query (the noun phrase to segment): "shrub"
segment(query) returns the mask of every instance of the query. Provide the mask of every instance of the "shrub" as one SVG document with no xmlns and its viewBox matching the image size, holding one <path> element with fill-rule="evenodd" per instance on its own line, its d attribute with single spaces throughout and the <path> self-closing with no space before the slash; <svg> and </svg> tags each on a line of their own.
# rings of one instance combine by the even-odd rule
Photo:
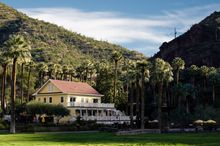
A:
<svg viewBox="0 0 220 146">
<path fill-rule="evenodd" d="M 0 120 L 0 130 L 4 130 L 9 128 L 9 125 L 4 121 Z"/>
<path fill-rule="evenodd" d="M 42 103 L 40 102 L 33 101 L 28 103 L 26 109 L 27 107 L 27 113 L 33 115 L 39 114 L 40 115 L 45 114 L 49 116 L 56 116 L 57 118 L 57 124 L 58 124 L 60 119 L 65 116 L 67 116 L 71 113 L 70 112 L 67 108 L 60 104 L 59 105 L 49 104 Z"/>
<path fill-rule="evenodd" d="M 192 114 L 186 112 L 185 108 L 183 106 L 181 107 L 174 109 L 176 110 L 171 111 L 170 116 L 170 122 L 174 122 L 177 126 L 184 127 L 182 126 L 187 125 L 191 123 L 192 123 Z"/>
<path fill-rule="evenodd" d="M 194 120 L 202 119 L 203 120 L 207 120 L 211 119 L 216 121 L 216 119 L 217 121 L 219 117 L 218 116 L 218 110 L 210 106 L 205 106 L 205 107 L 201 105 L 197 105 L 199 106 L 196 106 L 193 118 L 194 118 Z"/>
</svg>

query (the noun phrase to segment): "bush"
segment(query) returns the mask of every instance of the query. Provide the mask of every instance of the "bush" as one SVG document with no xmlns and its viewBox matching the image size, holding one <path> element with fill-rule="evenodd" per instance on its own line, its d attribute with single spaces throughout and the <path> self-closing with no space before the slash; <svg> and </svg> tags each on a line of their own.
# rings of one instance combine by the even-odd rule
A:
<svg viewBox="0 0 220 146">
<path fill-rule="evenodd" d="M 192 114 L 186 112 L 185 108 L 183 106 L 181 107 L 174 109 L 176 110 L 171 111 L 170 116 L 170 120 L 169 118 L 170 122 L 176 123 L 174 124 L 179 127 L 179 126 L 182 127 L 186 126 L 187 124 L 187 126 L 192 123 Z"/>
<path fill-rule="evenodd" d="M 0 130 L 4 130 L 9 128 L 9 125 L 4 121 L 0 120 Z"/>
<path fill-rule="evenodd" d="M 193 116 L 194 120 L 202 119 L 203 120 L 207 120 L 211 119 L 216 121 L 220 119 L 217 118 L 219 118 L 218 114 L 219 114 L 217 109 L 214 108 L 210 106 L 205 106 L 205 107 L 201 105 L 197 105 L 199 106 L 196 106 L 195 111 Z"/>
<path fill-rule="evenodd" d="M 49 116 L 56 116 L 57 118 L 57 124 L 58 124 L 60 119 L 65 116 L 67 116 L 71 113 L 70 112 L 67 108 L 60 104 L 59 105 L 49 104 L 42 103 L 40 102 L 33 101 L 28 103 L 26 109 L 27 107 L 27 113 L 33 115 L 39 114 L 40 115 L 45 114 Z"/>
</svg>

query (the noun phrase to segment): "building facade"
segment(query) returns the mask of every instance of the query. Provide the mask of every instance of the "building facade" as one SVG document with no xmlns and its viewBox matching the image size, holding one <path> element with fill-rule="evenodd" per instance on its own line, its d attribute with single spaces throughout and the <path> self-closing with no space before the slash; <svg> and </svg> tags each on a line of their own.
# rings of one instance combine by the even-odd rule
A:
<svg viewBox="0 0 220 146">
<path fill-rule="evenodd" d="M 70 110 L 70 116 L 63 118 L 63 122 L 67 121 L 70 122 L 74 122 L 79 115 L 83 120 L 96 120 L 98 124 L 99 123 L 105 124 L 124 123 L 129 123 L 130 121 L 129 117 L 127 116 L 123 113 L 115 108 L 113 103 L 102 103 L 100 99 L 104 96 L 99 93 L 87 83 L 77 82 L 66 81 L 58 80 L 54 80 L 50 79 L 38 90 L 34 94 L 36 102 L 37 101 L 45 103 L 54 104 L 61 104 L 66 107 Z"/>
</svg>

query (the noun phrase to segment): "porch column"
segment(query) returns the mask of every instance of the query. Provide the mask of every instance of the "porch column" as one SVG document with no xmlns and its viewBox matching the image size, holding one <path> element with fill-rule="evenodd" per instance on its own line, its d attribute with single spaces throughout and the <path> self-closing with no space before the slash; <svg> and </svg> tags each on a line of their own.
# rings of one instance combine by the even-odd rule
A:
<svg viewBox="0 0 220 146">
<path fill-rule="evenodd" d="M 80 117 L 82 117 L 82 109 L 79 109 L 80 113 Z"/>
<path fill-rule="evenodd" d="M 86 116 L 88 116 L 88 109 L 86 109 Z"/>
<path fill-rule="evenodd" d="M 91 109 L 91 115 L 94 116 L 93 113 L 93 109 Z"/>
<path fill-rule="evenodd" d="M 105 110 L 107 111 L 107 116 L 109 116 L 109 110 Z"/>
</svg>

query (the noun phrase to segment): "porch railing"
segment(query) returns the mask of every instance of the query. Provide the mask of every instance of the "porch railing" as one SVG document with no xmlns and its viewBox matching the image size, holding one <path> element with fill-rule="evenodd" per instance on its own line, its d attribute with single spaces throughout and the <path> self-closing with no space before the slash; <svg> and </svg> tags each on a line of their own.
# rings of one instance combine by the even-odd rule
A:
<svg viewBox="0 0 220 146">
<path fill-rule="evenodd" d="M 72 102 L 68 102 L 67 105 L 69 107 L 91 107 L 106 108 L 114 108 L 114 104 L 112 103 L 82 103 Z"/>
</svg>

